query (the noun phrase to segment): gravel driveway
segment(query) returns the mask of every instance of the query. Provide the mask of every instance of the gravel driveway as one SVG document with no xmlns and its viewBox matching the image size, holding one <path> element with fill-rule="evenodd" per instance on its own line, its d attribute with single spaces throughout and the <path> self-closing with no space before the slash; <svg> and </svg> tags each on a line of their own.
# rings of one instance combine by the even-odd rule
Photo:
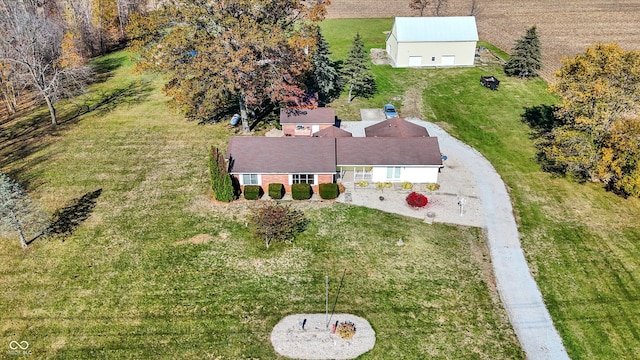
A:
<svg viewBox="0 0 640 360">
<path fill-rule="evenodd" d="M 428 221 L 484 227 L 487 233 L 492 263 L 498 291 L 516 334 L 528 359 L 569 359 L 561 339 L 554 326 L 536 283 L 531 275 L 522 249 L 510 199 L 504 183 L 491 164 L 476 150 L 452 137 L 435 124 L 414 119 L 406 119 L 426 128 L 431 136 L 437 136 L 443 154 L 448 155 L 439 182 L 442 188 L 430 194 L 423 190 L 430 202 L 425 210 L 413 210 L 404 205 L 404 198 L 408 192 L 372 189 L 359 189 L 353 186 L 347 186 L 347 191 L 337 200 L 413 217 L 423 218 Z M 364 127 L 371 125 L 376 121 L 365 121 L 351 122 L 343 121 L 340 127 L 358 136 L 364 136 Z M 465 206 L 461 215 L 458 203 L 460 198 L 465 198 Z M 380 196 L 385 197 L 381 202 Z"/>
</svg>

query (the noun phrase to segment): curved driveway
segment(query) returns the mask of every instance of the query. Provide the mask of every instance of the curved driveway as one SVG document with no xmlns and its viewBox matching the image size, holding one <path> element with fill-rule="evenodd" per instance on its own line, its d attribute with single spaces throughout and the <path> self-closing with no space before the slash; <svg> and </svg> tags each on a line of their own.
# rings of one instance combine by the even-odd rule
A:
<svg viewBox="0 0 640 360">
<path fill-rule="evenodd" d="M 454 157 L 470 171 L 476 182 L 476 190 L 481 203 L 489 245 L 491 258 L 498 291 L 515 332 L 528 359 L 569 359 L 560 337 L 554 326 L 539 290 L 530 272 L 520 244 L 519 235 L 509 196 L 504 183 L 489 161 L 473 148 L 455 139 L 435 124 L 417 120 L 411 121 L 426 127 L 430 135 L 438 137 L 441 149 L 449 158 Z"/>
</svg>

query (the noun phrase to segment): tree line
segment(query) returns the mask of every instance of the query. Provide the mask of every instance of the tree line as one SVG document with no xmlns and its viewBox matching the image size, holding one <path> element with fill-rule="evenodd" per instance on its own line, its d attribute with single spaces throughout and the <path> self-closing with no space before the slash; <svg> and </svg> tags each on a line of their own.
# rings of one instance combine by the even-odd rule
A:
<svg viewBox="0 0 640 360">
<path fill-rule="evenodd" d="M 148 9 L 147 0 L 0 0 L 0 96 L 5 112 L 11 115 L 18 111 L 20 104 L 36 97 L 47 104 L 53 126 L 57 124 L 57 115 L 54 103 L 61 98 L 75 95 L 83 90 L 85 85 L 91 78 L 91 69 L 85 65 L 88 59 L 108 52 L 119 46 L 128 38 L 127 26 L 133 14 L 143 13 Z"/>
</svg>

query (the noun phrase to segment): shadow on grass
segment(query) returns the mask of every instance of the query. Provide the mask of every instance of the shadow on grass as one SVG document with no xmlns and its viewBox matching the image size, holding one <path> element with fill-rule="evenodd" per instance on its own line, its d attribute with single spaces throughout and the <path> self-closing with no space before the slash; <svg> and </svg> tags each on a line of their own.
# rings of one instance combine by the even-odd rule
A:
<svg viewBox="0 0 640 360">
<path fill-rule="evenodd" d="M 523 114 L 521 116 L 522 121 L 530 127 L 534 132 L 533 137 L 539 137 L 549 132 L 554 128 L 561 125 L 561 121 L 555 114 L 557 106 L 543 104 L 541 105 L 526 107 Z"/>
<path fill-rule="evenodd" d="M 557 105 L 541 105 L 526 107 L 523 114 L 521 116 L 521 120 L 530 127 L 531 131 L 530 138 L 535 141 L 535 145 L 537 149 L 536 160 L 543 170 L 555 176 L 562 176 L 566 175 L 566 166 L 558 164 L 547 156 L 545 149 L 550 146 L 550 135 L 555 128 L 563 125 L 562 119 L 556 116 Z"/>
<path fill-rule="evenodd" d="M 120 106 L 135 104 L 145 100 L 153 89 L 149 82 L 135 81 L 121 87 L 104 91 L 98 91 L 92 96 L 83 98 L 81 104 L 69 102 L 58 104 L 58 126 L 52 126 L 48 110 L 43 107 L 22 118 L 0 125 L 0 168 L 16 163 L 21 163 L 22 166 L 15 167 L 12 175 L 20 178 L 22 182 L 30 182 L 23 178 L 24 173 L 35 166 L 49 159 L 50 155 L 39 155 L 29 159 L 28 163 L 21 161 L 42 150 L 55 141 L 63 130 L 80 121 L 82 116 L 88 114 L 94 114 L 102 116 Z"/>
<path fill-rule="evenodd" d="M 122 66 L 127 59 L 128 55 L 124 54 L 120 54 L 119 56 L 114 56 L 102 57 L 95 60 L 91 61 L 90 65 L 95 73 L 95 78 L 93 83 L 99 82 L 103 82 L 107 80 L 113 76 L 113 72 Z"/>
<path fill-rule="evenodd" d="M 59 236 L 63 239 L 73 234 L 74 231 L 87 219 L 88 219 L 96 205 L 97 199 L 102 194 L 102 189 L 100 189 L 87 193 L 81 197 L 73 200 L 67 205 L 62 208 L 57 210 L 53 215 L 50 223 L 42 234 L 29 241 L 28 245 L 41 236 L 45 235 L 54 235 Z"/>
</svg>

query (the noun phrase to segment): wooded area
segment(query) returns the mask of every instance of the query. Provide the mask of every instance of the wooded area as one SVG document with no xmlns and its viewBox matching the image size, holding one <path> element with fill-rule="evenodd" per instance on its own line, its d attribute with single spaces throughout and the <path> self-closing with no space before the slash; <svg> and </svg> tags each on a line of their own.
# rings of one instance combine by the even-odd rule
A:
<svg viewBox="0 0 640 360">
<path fill-rule="evenodd" d="M 91 70 L 86 65 L 87 60 L 110 51 L 120 46 L 128 37 L 126 29 L 132 14 L 145 12 L 149 9 L 146 0 L 0 0 L 0 99 L 4 105 L 0 115 L 12 116 L 21 109 L 30 106 L 34 99 L 47 104 L 53 125 L 57 124 L 55 102 L 61 98 L 71 96 L 83 91 L 85 84 L 91 80 Z"/>
</svg>

